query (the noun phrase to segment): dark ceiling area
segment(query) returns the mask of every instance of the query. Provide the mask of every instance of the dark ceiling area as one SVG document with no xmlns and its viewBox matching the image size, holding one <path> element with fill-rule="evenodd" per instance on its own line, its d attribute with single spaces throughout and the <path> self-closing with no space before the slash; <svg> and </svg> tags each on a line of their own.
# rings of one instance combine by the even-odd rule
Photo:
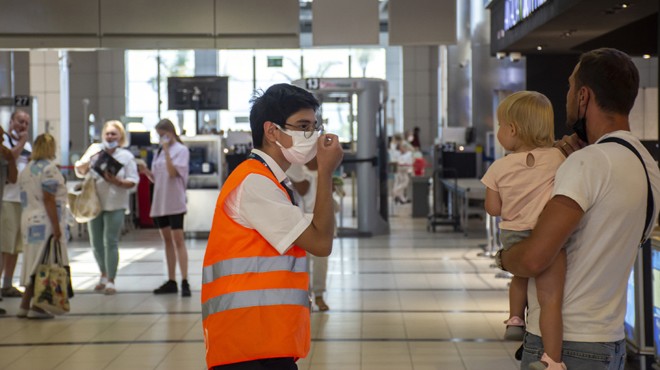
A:
<svg viewBox="0 0 660 370">
<path fill-rule="evenodd" d="M 491 6 L 491 52 L 520 52 L 525 55 L 534 54 L 561 54 L 578 53 L 600 47 L 614 47 L 634 56 L 649 55 L 658 56 L 658 13 L 660 0 L 636 0 L 631 1 L 615 0 L 550 0 L 521 22 L 505 32 L 503 30 L 504 8 L 504 0 L 495 0 Z"/>
</svg>

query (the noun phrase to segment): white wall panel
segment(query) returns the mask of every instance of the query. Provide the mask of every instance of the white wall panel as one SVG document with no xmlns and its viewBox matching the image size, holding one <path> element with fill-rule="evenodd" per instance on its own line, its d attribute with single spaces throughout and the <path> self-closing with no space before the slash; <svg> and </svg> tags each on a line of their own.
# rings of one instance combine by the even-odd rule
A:
<svg viewBox="0 0 660 370">
<path fill-rule="evenodd" d="M 213 0 L 101 0 L 101 32 L 103 36 L 108 34 L 119 35 L 203 35 L 211 37 L 213 33 Z"/>
<path fill-rule="evenodd" d="M 632 134 L 641 139 L 644 139 L 644 117 L 645 111 L 644 106 L 645 102 L 644 95 L 644 89 L 640 88 L 634 104 L 629 115 L 630 131 L 631 129 Z"/>
<path fill-rule="evenodd" d="M 379 45 L 379 5 L 378 0 L 316 0 L 312 3 L 313 19 L 312 25 L 313 45 Z"/>
<path fill-rule="evenodd" d="M 299 32 L 300 28 L 299 13 L 299 0 L 215 0 L 215 18 L 216 48 L 287 48 L 299 46 Z"/>
<path fill-rule="evenodd" d="M 456 44 L 456 20 L 457 16 L 456 1 L 464 0 L 389 0 L 389 45 L 429 45 Z"/>
<path fill-rule="evenodd" d="M 657 87 L 649 87 L 644 89 L 645 90 L 644 99 L 645 100 L 644 107 L 645 111 L 644 116 L 644 132 L 646 140 L 658 140 L 658 89 Z"/>
</svg>

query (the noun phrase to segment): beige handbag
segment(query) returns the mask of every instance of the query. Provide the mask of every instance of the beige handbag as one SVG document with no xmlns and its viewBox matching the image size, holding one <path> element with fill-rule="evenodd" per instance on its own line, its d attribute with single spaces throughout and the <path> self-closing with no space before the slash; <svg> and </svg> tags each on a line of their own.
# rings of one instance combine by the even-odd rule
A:
<svg viewBox="0 0 660 370">
<path fill-rule="evenodd" d="M 68 201 L 70 210 L 77 223 L 85 223 L 97 217 L 101 211 L 101 204 L 96 189 L 96 184 L 95 180 L 91 175 L 87 175 L 83 181 L 81 189 L 68 194 Z"/>
</svg>

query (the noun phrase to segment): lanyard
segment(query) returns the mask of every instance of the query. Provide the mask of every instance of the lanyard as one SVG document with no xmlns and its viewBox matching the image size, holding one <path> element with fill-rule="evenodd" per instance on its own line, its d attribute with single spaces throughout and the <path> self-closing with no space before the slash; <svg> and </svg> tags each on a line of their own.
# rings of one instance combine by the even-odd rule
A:
<svg viewBox="0 0 660 370">
<path fill-rule="evenodd" d="M 286 180 L 289 178 L 284 178 L 286 179 L 280 182 L 280 183 L 285 189 L 289 197 L 292 204 L 297 206 L 294 195 L 293 191 L 288 185 Z M 274 177 L 276 177 L 274 173 L 270 167 L 267 163 L 262 157 L 252 152 L 248 155 L 248 159 L 253 159 L 257 160 L 263 164 L 264 166 L 270 170 Z"/>
</svg>

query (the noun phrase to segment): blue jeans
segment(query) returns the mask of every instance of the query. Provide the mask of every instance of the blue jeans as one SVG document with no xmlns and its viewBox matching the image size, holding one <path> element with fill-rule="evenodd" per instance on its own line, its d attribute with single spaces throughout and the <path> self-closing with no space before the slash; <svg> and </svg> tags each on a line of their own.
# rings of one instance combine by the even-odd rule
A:
<svg viewBox="0 0 660 370">
<path fill-rule="evenodd" d="M 563 341 L 562 360 L 570 370 L 623 370 L 625 365 L 626 353 L 625 340 L 621 340 L 616 342 L 579 342 Z M 540 359 L 544 351 L 541 337 L 526 332 L 524 340 L 524 349 L 521 364 L 521 370 L 528 370 L 529 364 Z"/>
</svg>

